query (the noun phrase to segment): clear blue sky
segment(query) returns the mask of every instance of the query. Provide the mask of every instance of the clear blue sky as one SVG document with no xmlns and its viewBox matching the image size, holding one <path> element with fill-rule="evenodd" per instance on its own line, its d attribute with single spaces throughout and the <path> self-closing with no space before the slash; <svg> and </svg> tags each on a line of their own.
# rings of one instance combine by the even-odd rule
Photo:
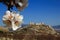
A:
<svg viewBox="0 0 60 40">
<path fill-rule="evenodd" d="M 30 22 L 36 22 L 34 23 L 44 22 L 45 24 L 52 25 L 60 25 L 60 0 L 29 0 L 29 4 L 27 8 L 26 8 L 21 12 L 21 16 L 22 14 L 24 16 L 24 20 L 23 20 L 25 24 L 28 24 Z M 5 11 L 7 10 L 6 6 L 0 3 L 0 25 L 3 25 L 2 20 L 2 16 L 3 16 Z M 15 8 L 13 9 L 17 11 Z"/>
</svg>

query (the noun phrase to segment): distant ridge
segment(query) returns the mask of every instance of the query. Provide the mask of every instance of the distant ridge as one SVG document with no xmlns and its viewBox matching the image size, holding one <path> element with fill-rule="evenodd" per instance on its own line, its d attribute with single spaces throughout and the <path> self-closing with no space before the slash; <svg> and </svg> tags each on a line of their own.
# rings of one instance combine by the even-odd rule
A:
<svg viewBox="0 0 60 40">
<path fill-rule="evenodd" d="M 60 25 L 55 25 L 57 26 L 51 26 L 55 29 L 60 29 Z"/>
</svg>

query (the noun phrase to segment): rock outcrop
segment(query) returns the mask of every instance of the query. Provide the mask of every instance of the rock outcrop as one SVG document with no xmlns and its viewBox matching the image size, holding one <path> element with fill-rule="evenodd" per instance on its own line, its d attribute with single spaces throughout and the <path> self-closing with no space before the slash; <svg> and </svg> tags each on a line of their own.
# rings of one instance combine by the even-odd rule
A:
<svg viewBox="0 0 60 40">
<path fill-rule="evenodd" d="M 8 38 L 11 39 L 12 37 L 12 40 L 50 40 L 48 39 L 53 40 L 57 40 L 58 39 L 59 40 L 60 38 L 59 33 L 56 32 L 51 26 L 43 24 L 35 25 L 37 24 L 30 24 L 26 26 L 25 26 L 22 28 L 20 28 L 15 31 L 8 31 L 4 32 L 4 30 L 2 34 L 0 34 L 0 36 L 3 40 L 3 37 L 8 40 Z M 9 29 L 8 28 L 8 30 L 9 30 Z"/>
<path fill-rule="evenodd" d="M 27 27 L 24 27 L 17 30 L 14 32 L 25 34 L 30 34 L 41 35 L 41 34 L 45 35 L 46 33 L 46 35 L 50 34 L 55 35 L 53 34 L 57 34 L 57 33 L 51 26 L 43 24 L 38 25 L 34 24 L 33 25 L 31 24 L 32 25 L 27 25 Z"/>
</svg>

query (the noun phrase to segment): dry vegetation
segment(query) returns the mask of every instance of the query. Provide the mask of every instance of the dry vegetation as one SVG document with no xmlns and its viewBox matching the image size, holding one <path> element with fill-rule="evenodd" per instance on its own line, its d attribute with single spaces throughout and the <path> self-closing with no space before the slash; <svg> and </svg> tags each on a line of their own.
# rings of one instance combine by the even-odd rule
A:
<svg viewBox="0 0 60 40">
<path fill-rule="evenodd" d="M 17 40 L 60 40 L 60 36 L 48 35 L 29 35 L 25 34 L 27 35 L 17 34 L 12 35 L 11 33 L 11 35 L 7 34 L 0 34 L 1 36 L 0 37 L 4 37 L 8 40 L 7 38 L 12 39 L 10 38 Z"/>
<path fill-rule="evenodd" d="M 15 40 L 60 40 L 60 34 L 56 32 L 56 31 L 52 29 L 47 25 L 28 25 L 28 27 L 18 29 L 18 30 L 12 32 L 8 31 L 10 32 L 0 32 L 0 39 L 9 40 L 12 40 L 10 39 Z M 5 38 L 6 39 L 4 39 L 4 38 Z"/>
</svg>

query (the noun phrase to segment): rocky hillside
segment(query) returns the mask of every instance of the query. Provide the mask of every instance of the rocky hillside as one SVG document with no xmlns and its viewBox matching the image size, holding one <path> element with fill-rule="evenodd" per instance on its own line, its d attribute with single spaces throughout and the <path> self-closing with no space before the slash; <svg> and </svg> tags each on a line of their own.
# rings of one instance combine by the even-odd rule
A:
<svg viewBox="0 0 60 40">
<path fill-rule="evenodd" d="M 21 34 L 19 33 L 26 34 L 57 34 L 57 33 L 51 26 L 43 24 L 38 25 L 34 24 L 30 24 L 26 26 L 18 29 L 15 31 L 10 31 L 14 33 L 16 33 L 14 32 Z M 10 32 L 8 28 L 6 28 L 0 27 L 0 31 L 5 32 Z"/>
<path fill-rule="evenodd" d="M 9 31 L 8 28 L 3 28 L 5 27 L 0 26 L 0 32 L 8 32 Z"/>
<path fill-rule="evenodd" d="M 33 34 L 37 35 L 40 34 L 38 35 L 43 34 L 44 36 L 44 34 L 48 35 L 46 34 L 53 34 L 51 35 L 56 34 L 58 33 L 51 27 L 51 26 L 43 24 L 39 25 L 33 24 L 35 25 L 30 24 L 32 25 L 27 25 L 27 27 L 24 27 L 17 30 L 14 32 L 25 34 Z"/>
<path fill-rule="evenodd" d="M 2 31 L 3 32 L 2 35 L 0 31 L 0 38 L 1 36 L 3 40 L 3 37 L 6 37 L 4 38 L 8 40 L 9 37 L 10 40 L 12 38 L 14 40 L 50 40 L 48 39 L 53 40 L 57 40 L 58 39 L 59 40 L 60 38 L 59 33 L 56 32 L 51 26 L 43 24 L 35 25 L 37 24 L 28 24 L 30 25 L 26 25 L 25 27 L 20 28 L 15 31 L 4 31 L 6 32 Z M 9 30 L 9 29 L 8 28 L 8 30 Z M 7 37 L 8 37 L 8 38 L 7 38 Z"/>
</svg>

